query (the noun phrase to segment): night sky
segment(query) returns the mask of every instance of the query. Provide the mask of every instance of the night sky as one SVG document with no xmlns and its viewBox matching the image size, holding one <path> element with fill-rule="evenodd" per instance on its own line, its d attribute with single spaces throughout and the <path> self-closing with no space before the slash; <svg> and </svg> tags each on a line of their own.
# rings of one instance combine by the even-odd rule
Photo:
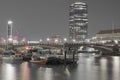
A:
<svg viewBox="0 0 120 80">
<path fill-rule="evenodd" d="M 75 1 L 77 1 L 79 0 L 4 0 L 0 0 L 0 36 L 2 36 L 6 37 L 7 33 L 7 22 L 8 20 L 12 20 L 14 22 L 13 25 L 14 34 L 20 33 L 19 34 L 19 36 L 27 37 L 28 40 L 39 40 L 40 38 L 44 39 L 50 36 L 57 35 L 62 35 L 62 37 L 68 37 L 69 33 L 69 25 L 68 27 L 69 21 L 68 23 L 69 17 L 69 5 Z M 115 26 L 115 28 L 120 28 L 120 0 L 80 0 L 79 1 L 86 2 L 88 5 L 88 22 L 89 20 L 88 29 L 88 33 L 90 37 L 94 36 L 97 31 L 107 29 L 112 29 L 112 22 L 114 22 Z"/>
</svg>

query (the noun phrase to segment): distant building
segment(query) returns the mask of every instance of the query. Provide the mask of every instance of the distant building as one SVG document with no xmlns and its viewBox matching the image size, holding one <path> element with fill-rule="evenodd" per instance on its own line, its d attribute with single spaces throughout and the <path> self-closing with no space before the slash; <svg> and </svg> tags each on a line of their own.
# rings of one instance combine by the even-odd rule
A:
<svg viewBox="0 0 120 80">
<path fill-rule="evenodd" d="M 120 29 L 116 29 L 112 30 L 102 30 L 97 33 L 96 36 L 97 39 L 108 40 L 120 40 Z"/>
<path fill-rule="evenodd" d="M 102 42 L 100 41 L 105 42 L 112 42 L 110 41 L 114 42 L 112 41 L 116 42 L 120 41 L 120 29 L 115 29 L 113 30 L 102 30 L 95 34 L 97 35 L 91 39 L 93 40 L 91 41 Z"/>
<path fill-rule="evenodd" d="M 88 15 L 87 8 L 87 4 L 82 2 L 76 2 L 70 5 L 70 9 L 69 12 L 70 10 L 69 15 L 69 36 L 70 40 L 74 40 L 78 42 L 81 41 L 85 40 L 87 36 L 88 21 Z"/>
<path fill-rule="evenodd" d="M 60 35 L 56 35 L 51 37 L 50 36 L 49 41 L 51 43 L 61 43 L 62 40 Z"/>
</svg>

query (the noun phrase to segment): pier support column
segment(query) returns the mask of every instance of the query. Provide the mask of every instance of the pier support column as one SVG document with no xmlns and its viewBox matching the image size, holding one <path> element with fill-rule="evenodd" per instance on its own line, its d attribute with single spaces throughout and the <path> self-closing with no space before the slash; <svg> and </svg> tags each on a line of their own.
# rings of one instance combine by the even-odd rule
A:
<svg viewBox="0 0 120 80">
<path fill-rule="evenodd" d="M 75 61 L 75 49 L 73 52 L 73 64 Z"/>
<path fill-rule="evenodd" d="M 66 59 L 67 61 L 66 56 L 67 51 L 65 49 L 64 54 L 64 63 L 66 66 Z"/>
<path fill-rule="evenodd" d="M 77 48 L 74 48 L 73 51 L 73 63 L 75 63 L 75 55 L 77 51 Z"/>
</svg>

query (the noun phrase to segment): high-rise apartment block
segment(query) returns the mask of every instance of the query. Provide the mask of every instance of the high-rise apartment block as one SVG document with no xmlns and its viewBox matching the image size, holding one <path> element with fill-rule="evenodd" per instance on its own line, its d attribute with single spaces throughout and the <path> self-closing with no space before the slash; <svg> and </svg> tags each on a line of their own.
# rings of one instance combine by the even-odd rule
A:
<svg viewBox="0 0 120 80">
<path fill-rule="evenodd" d="M 88 19 L 87 4 L 82 2 L 76 2 L 70 5 L 70 9 L 69 12 L 70 10 L 69 17 L 69 36 L 70 40 L 78 42 L 81 41 L 85 40 L 87 36 L 88 21 Z"/>
</svg>

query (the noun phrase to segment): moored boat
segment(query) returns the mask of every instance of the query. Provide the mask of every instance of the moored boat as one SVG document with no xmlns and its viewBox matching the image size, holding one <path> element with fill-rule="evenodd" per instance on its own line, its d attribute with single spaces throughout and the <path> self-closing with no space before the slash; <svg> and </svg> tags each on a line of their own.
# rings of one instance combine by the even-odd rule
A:
<svg viewBox="0 0 120 80">
<path fill-rule="evenodd" d="M 2 55 L 1 59 L 4 60 L 13 60 L 14 58 L 15 53 L 14 52 L 10 50 L 7 50 L 3 52 Z"/>
<path fill-rule="evenodd" d="M 1 60 L 23 60 L 23 58 L 21 54 L 20 53 L 16 53 L 13 51 L 4 51 L 1 56 Z"/>
<path fill-rule="evenodd" d="M 32 60 L 30 62 L 32 63 L 44 65 L 46 64 L 46 60 L 40 60 L 36 61 Z"/>
</svg>

